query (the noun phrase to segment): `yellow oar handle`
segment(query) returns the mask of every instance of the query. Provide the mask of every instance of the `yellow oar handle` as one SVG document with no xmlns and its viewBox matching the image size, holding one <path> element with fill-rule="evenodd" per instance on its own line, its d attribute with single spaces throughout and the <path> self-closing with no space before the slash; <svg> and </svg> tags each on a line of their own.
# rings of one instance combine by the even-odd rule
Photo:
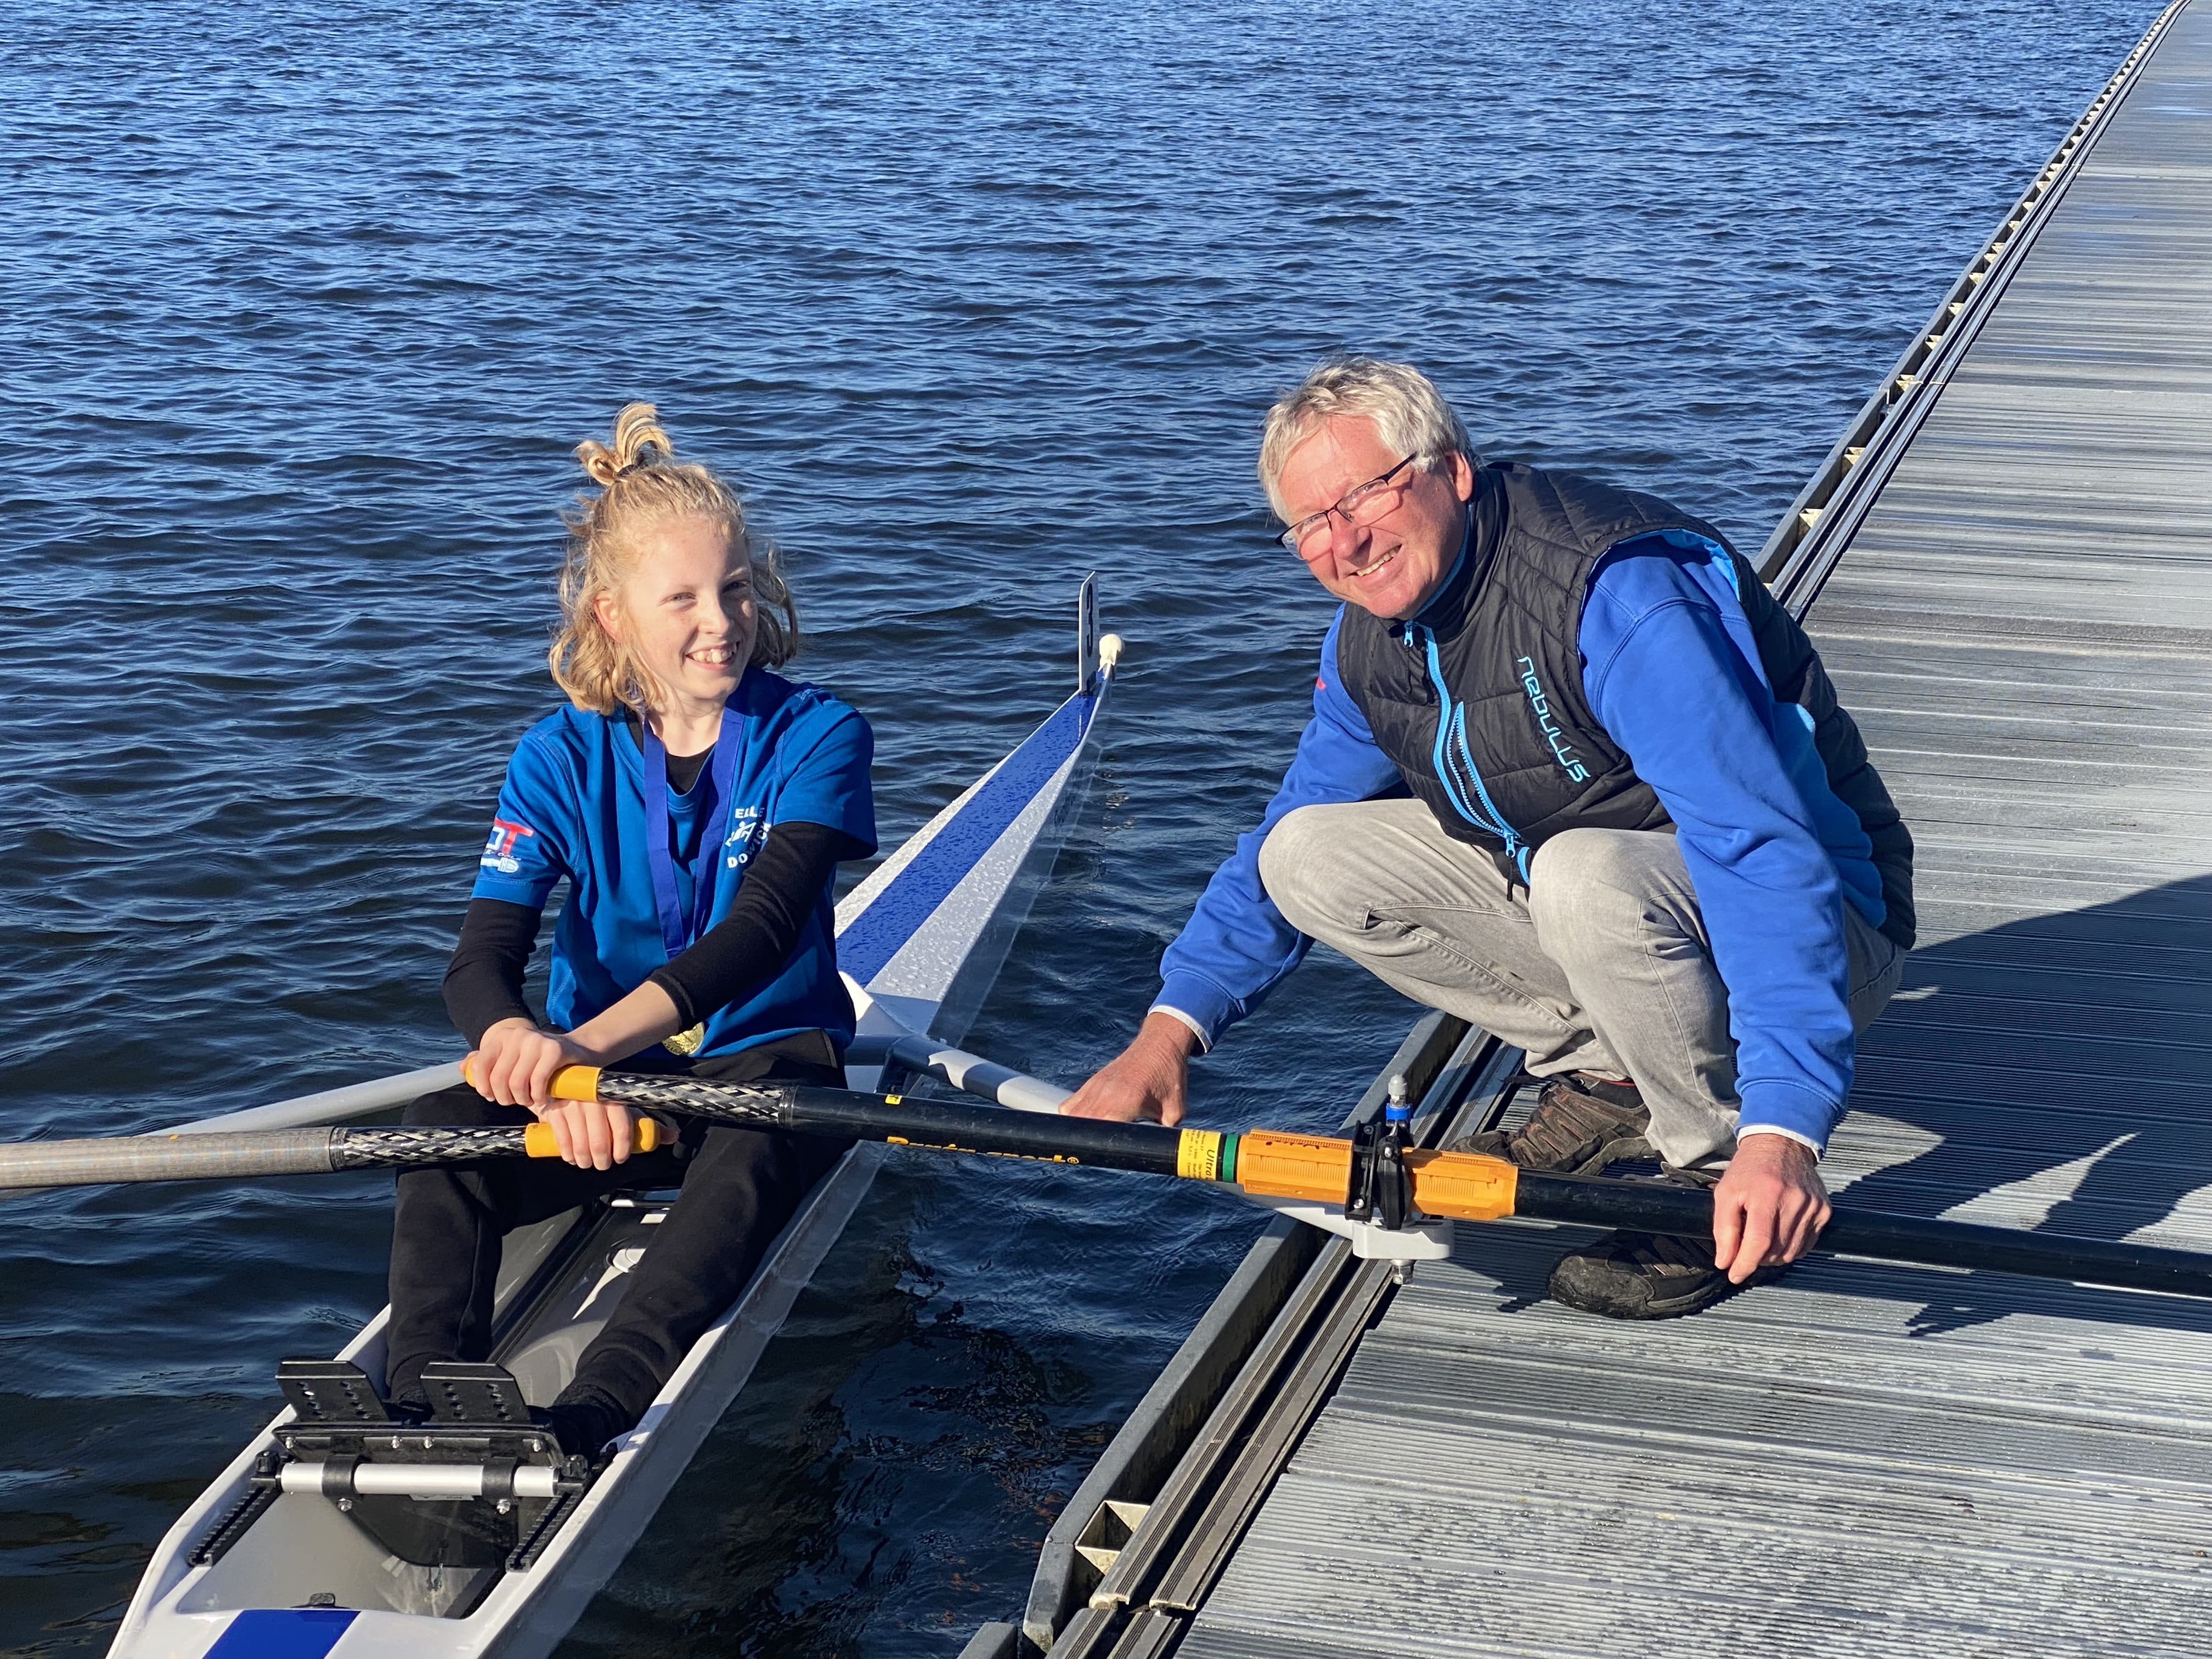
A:
<svg viewBox="0 0 2212 1659">
<path fill-rule="evenodd" d="M 556 1070 L 549 1084 L 548 1092 L 550 1098 L 574 1101 L 596 1100 L 601 1067 L 568 1065 Z M 473 1054 L 461 1063 L 463 1080 L 475 1087 L 476 1080 L 471 1062 L 475 1059 Z"/>
<path fill-rule="evenodd" d="M 585 1102 L 595 1100 L 602 1068 L 571 1065 L 557 1070 L 549 1083 L 548 1097 L 558 1100 Z M 633 1121 L 631 1152 L 649 1153 L 664 1145 L 666 1138 L 659 1121 L 641 1114 Z M 558 1158 L 561 1153 L 551 1126 L 542 1122 L 527 1125 L 524 1139 L 527 1155 L 532 1158 Z M 461 1066 L 463 1079 L 473 1086 L 472 1054 Z"/>
<path fill-rule="evenodd" d="M 550 1098 L 574 1101 L 595 1101 L 602 1068 L 594 1066 L 570 1066 L 558 1069 L 549 1082 L 548 1092 Z"/>
<path fill-rule="evenodd" d="M 525 1130 L 525 1146 L 528 1156 L 534 1158 L 558 1158 L 560 1152 L 552 1127 L 544 1122 L 529 1124 Z M 657 1119 L 641 1115 L 634 1121 L 631 1148 L 632 1152 L 651 1152 L 664 1144 L 661 1126 Z"/>
</svg>

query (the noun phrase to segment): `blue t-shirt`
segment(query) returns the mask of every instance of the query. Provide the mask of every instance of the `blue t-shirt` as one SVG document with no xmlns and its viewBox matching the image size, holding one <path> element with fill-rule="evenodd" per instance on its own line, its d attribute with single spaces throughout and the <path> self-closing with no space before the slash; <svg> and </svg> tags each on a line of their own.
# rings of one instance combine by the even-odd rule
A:
<svg viewBox="0 0 2212 1659">
<path fill-rule="evenodd" d="M 706 834 L 722 842 L 708 927 L 726 915 L 752 858 L 777 823 L 809 822 L 840 830 L 873 850 L 876 840 L 870 779 L 872 734 L 860 714 L 821 690 L 756 667 L 748 671 L 726 704 L 720 741 L 741 743 L 727 801 L 717 799 L 710 764 L 685 795 L 668 789 L 656 812 L 646 803 L 643 757 L 625 719 L 564 707 L 525 732 L 508 768 L 472 895 L 541 908 L 564 877 L 572 890 L 556 930 L 547 1014 L 553 1027 L 571 1030 L 619 1001 L 669 960 L 654 896 L 646 836 L 667 835 L 684 914 L 692 914 L 691 867 Z M 700 1054 L 732 1054 L 787 1035 L 822 1028 L 842 1045 L 850 1042 L 854 1013 L 836 969 L 831 884 L 825 882 L 782 972 L 749 1000 L 709 1014 Z"/>
</svg>

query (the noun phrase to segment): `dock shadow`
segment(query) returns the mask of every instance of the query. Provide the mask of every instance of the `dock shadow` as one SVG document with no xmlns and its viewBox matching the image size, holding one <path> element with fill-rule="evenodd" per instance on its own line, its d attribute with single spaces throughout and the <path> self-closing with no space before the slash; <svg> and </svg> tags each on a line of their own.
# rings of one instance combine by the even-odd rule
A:
<svg viewBox="0 0 2212 1659">
<path fill-rule="evenodd" d="M 1936 1137 L 1929 1148 L 1852 1182 L 1838 1198 L 1853 1207 L 1934 1217 L 2004 1188 L 2035 1182 L 2061 1189 L 2033 1231 L 2115 1241 L 2168 1219 L 2190 1194 L 2212 1183 L 2212 1058 L 2197 1028 L 2212 1011 L 2211 875 L 2153 887 L 2107 904 L 2022 920 L 1914 951 L 1899 997 L 1861 1042 L 1889 1051 L 1887 1064 L 1921 1085 L 1900 1097 L 1894 1084 L 1854 1105 Z M 1978 1274 L 1944 1279 L 1948 1295 L 1930 1299 L 1910 1325 L 1914 1335 L 1932 1335 L 1996 1320 L 2020 1310 L 2018 1295 L 1977 1295 Z M 2191 1302 L 2118 1292 L 2073 1292 L 2123 1323 L 2201 1330 L 2212 1328 L 2212 1308 Z M 2110 1009 L 2113 1030 L 2141 1032 L 2127 1043 L 2084 1030 L 2083 1009 Z M 2022 1146 L 2004 1143 L 2008 1112 L 2023 1126 Z M 2033 1026 L 2036 1006 L 2051 1006 L 2051 1026 Z M 2007 1037 L 2035 1054 L 2007 1057 Z"/>
</svg>

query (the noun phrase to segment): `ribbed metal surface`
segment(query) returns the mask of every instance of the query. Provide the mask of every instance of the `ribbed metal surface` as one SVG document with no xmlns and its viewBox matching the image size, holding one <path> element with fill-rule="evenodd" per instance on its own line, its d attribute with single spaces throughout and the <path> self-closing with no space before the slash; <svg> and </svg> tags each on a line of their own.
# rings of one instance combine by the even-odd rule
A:
<svg viewBox="0 0 2212 1659">
<path fill-rule="evenodd" d="M 1640 1327 L 1578 1316 L 1543 1299 L 1549 1262 L 1583 1233 L 1519 1224 L 1462 1231 L 1455 1261 L 1424 1268 L 1391 1304 L 1252 1526 L 1179 1651 L 1189 1657 L 1487 1654 L 1702 1659 L 1723 1653 L 1852 1656 L 2212 1653 L 2212 1304 L 2001 1279 L 1821 1260 L 1695 1319 Z M 1917 838 L 1923 932 L 1899 1001 L 1863 1041 L 1859 1089 L 1828 1170 L 1868 1206 L 2212 1249 L 2212 5 L 2176 15 L 2042 227 L 1813 605 L 1808 623 Z"/>
<path fill-rule="evenodd" d="M 1653 1328 L 1601 1323 L 1541 1299 L 1550 1261 L 1587 1233 L 1518 1225 L 1470 1237 L 1451 1270 L 1423 1269 L 1397 1297 L 1273 1492 L 1181 1650 L 1185 1656 L 1527 1653 L 1650 1659 L 1799 1651 L 1829 1656 L 2203 1653 L 2212 1588 L 2212 1307 L 2163 1299 L 1826 1260 L 1735 1299 L 1722 1312 Z"/>
</svg>

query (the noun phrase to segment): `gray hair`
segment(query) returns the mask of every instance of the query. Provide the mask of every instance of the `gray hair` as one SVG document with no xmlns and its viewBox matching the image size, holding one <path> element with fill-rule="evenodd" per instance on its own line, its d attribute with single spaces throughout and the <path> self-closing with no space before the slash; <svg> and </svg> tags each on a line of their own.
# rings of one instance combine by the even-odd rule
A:
<svg viewBox="0 0 2212 1659">
<path fill-rule="evenodd" d="M 1278 516 L 1288 518 L 1278 489 L 1279 475 L 1291 450 L 1322 422 L 1336 416 L 1356 416 L 1371 420 L 1385 447 L 1398 454 L 1411 454 L 1424 469 L 1455 453 L 1480 465 L 1466 428 L 1432 381 L 1411 365 L 1347 354 L 1325 360 L 1267 410 L 1258 461 L 1259 477 Z"/>
</svg>

